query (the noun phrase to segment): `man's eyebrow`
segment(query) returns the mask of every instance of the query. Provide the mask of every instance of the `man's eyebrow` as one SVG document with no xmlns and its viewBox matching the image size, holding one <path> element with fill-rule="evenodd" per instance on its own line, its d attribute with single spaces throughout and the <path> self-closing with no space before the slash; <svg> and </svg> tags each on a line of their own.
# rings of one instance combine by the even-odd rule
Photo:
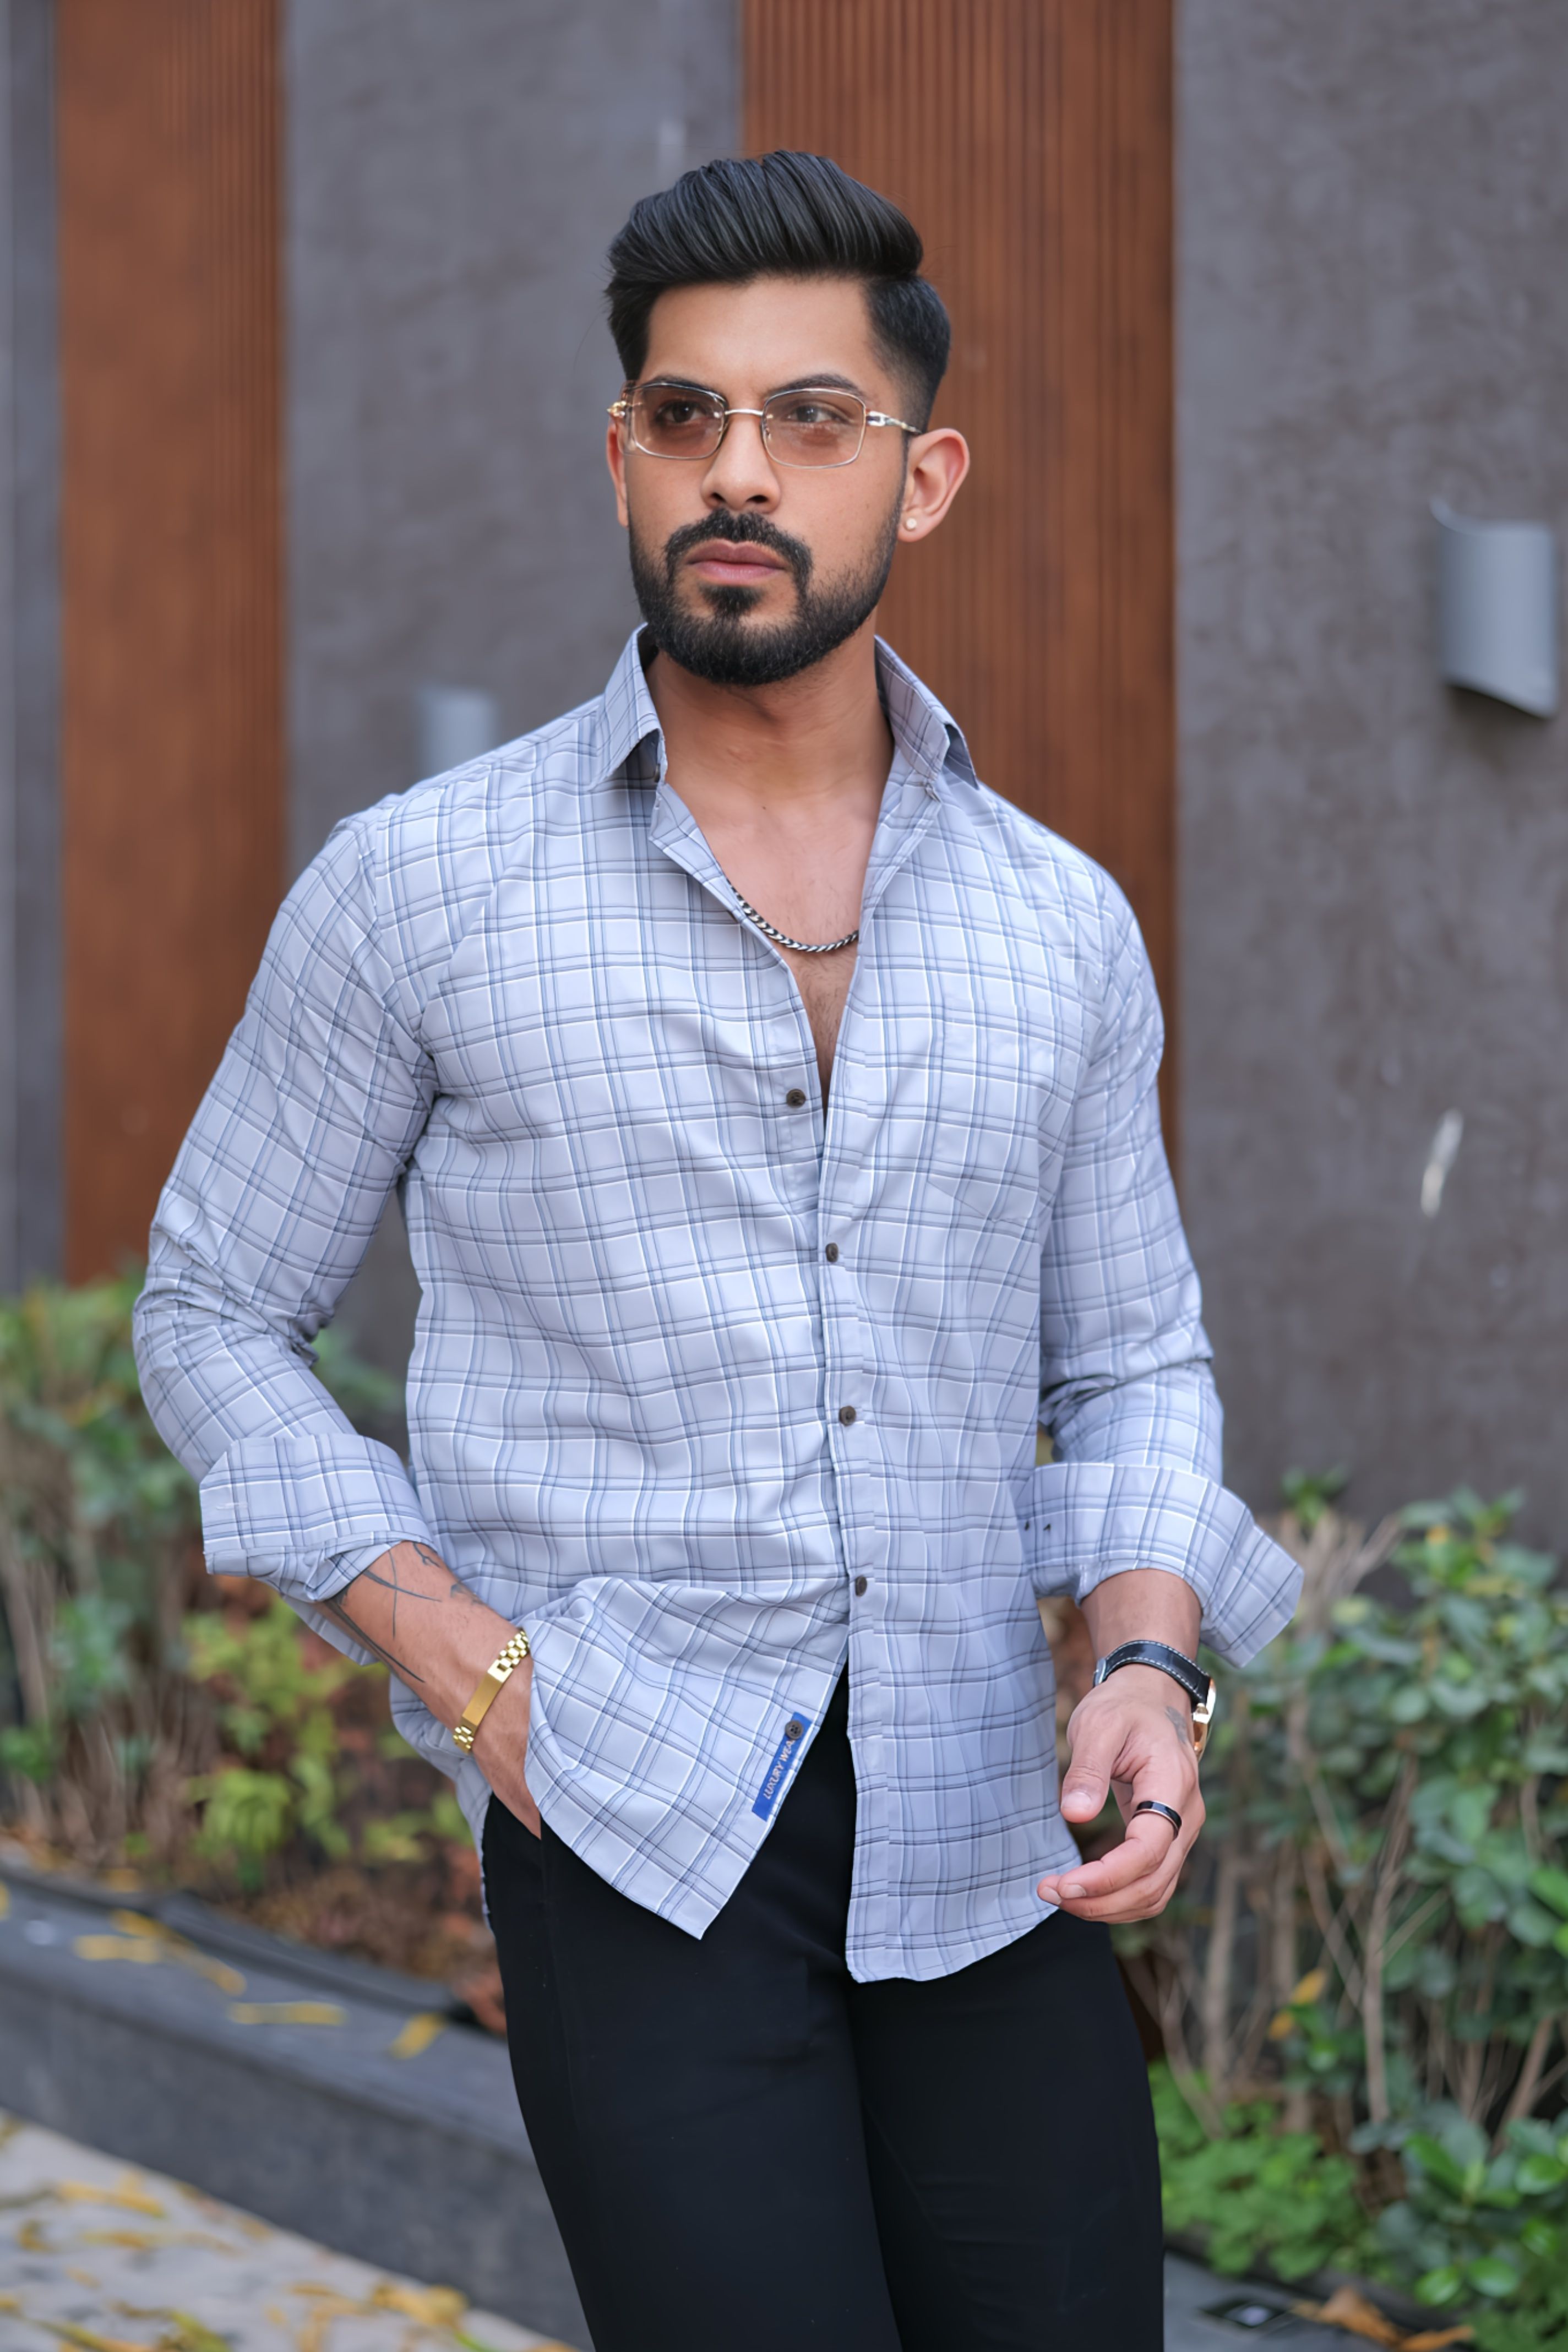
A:
<svg viewBox="0 0 1568 2352">
<path fill-rule="evenodd" d="M 771 388 L 763 398 L 770 398 L 802 390 L 815 388 L 845 390 L 862 399 L 868 397 L 862 386 L 848 376 L 830 370 L 810 372 Z M 697 391 L 727 401 L 727 395 L 696 379 L 666 373 L 644 382 L 665 384 L 676 389 Z"/>
<path fill-rule="evenodd" d="M 795 391 L 815 388 L 845 390 L 864 400 L 868 396 L 860 384 L 846 375 L 832 371 L 815 371 L 772 388 L 766 397 L 770 398 Z"/>
</svg>

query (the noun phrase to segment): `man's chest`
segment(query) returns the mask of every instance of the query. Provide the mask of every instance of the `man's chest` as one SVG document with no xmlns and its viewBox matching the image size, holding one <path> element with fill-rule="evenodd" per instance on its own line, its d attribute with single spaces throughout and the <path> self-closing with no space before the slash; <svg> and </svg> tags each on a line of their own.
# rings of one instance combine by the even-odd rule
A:
<svg viewBox="0 0 1568 2352">
<path fill-rule="evenodd" d="M 569 1171 L 584 1193 L 656 1170 L 679 1171 L 712 1198 L 724 1190 L 724 1171 L 812 1168 L 847 1184 L 878 1179 L 955 1200 L 973 1192 L 1012 1223 L 1037 1203 L 1040 1164 L 1062 1145 L 1079 1089 L 1091 1019 L 1073 956 L 1058 957 L 1006 894 L 958 914 L 951 881 L 911 869 L 895 876 L 868 919 L 858 951 L 785 961 L 689 874 L 660 860 L 605 874 L 586 868 L 506 877 L 455 954 L 422 1024 L 437 1085 L 430 1137 L 506 1155 L 518 1169 Z M 820 1074 L 830 1057 L 834 1076 L 826 1113 Z"/>
</svg>

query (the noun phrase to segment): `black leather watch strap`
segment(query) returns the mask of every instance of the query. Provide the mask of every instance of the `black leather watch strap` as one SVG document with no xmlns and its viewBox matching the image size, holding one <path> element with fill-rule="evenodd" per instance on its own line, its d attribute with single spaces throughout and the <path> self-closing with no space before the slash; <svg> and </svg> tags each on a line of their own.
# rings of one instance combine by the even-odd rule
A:
<svg viewBox="0 0 1568 2352">
<path fill-rule="evenodd" d="M 1165 1673 L 1184 1688 L 1195 1709 L 1211 1702 L 1213 1686 L 1209 1677 L 1184 1653 L 1170 1645 L 1149 1639 L 1125 1643 L 1097 1662 L 1093 1677 L 1096 1686 L 1104 1682 L 1110 1674 L 1126 1665 L 1138 1664 L 1152 1666 Z"/>
</svg>

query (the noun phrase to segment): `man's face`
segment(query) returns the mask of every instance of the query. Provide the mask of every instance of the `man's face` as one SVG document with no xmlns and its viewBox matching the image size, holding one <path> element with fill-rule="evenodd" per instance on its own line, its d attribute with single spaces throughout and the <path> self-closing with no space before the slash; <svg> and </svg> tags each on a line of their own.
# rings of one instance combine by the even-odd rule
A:
<svg viewBox="0 0 1568 2352">
<path fill-rule="evenodd" d="M 757 416 L 734 416 L 711 457 L 666 458 L 635 448 L 626 429 L 612 425 L 608 452 L 622 520 L 629 528 L 634 585 L 656 645 L 684 668 L 721 685 L 760 686 L 791 676 L 820 660 L 867 623 L 881 593 L 899 535 L 906 483 L 906 436 L 894 428 L 868 426 L 854 463 L 812 468 L 784 465 L 764 446 Z M 816 385 L 853 391 L 873 410 L 907 417 L 911 395 L 873 348 L 864 284 L 854 279 L 765 278 L 743 286 L 707 286 L 672 290 L 655 303 L 641 382 L 672 383 L 721 394 L 728 407 L 759 409 L 776 392 Z"/>
</svg>

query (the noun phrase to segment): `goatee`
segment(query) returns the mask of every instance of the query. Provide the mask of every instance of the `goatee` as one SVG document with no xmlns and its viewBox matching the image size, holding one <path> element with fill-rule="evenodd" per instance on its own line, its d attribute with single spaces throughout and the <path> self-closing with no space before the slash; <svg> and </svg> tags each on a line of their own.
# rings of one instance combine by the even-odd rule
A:
<svg viewBox="0 0 1568 2352">
<path fill-rule="evenodd" d="M 755 688 L 790 678 L 822 660 L 864 625 L 882 596 L 897 545 L 898 509 L 895 505 L 879 542 L 859 573 L 815 588 L 811 550 L 757 513 L 722 509 L 672 534 L 657 556 L 643 547 L 634 526 L 629 535 L 632 580 L 641 612 L 658 649 L 679 667 L 712 685 Z M 745 625 L 764 591 L 752 588 L 700 586 L 706 611 L 679 601 L 680 562 L 693 548 L 715 541 L 764 546 L 785 562 L 796 587 L 795 611 L 789 619 L 758 629 Z"/>
</svg>

